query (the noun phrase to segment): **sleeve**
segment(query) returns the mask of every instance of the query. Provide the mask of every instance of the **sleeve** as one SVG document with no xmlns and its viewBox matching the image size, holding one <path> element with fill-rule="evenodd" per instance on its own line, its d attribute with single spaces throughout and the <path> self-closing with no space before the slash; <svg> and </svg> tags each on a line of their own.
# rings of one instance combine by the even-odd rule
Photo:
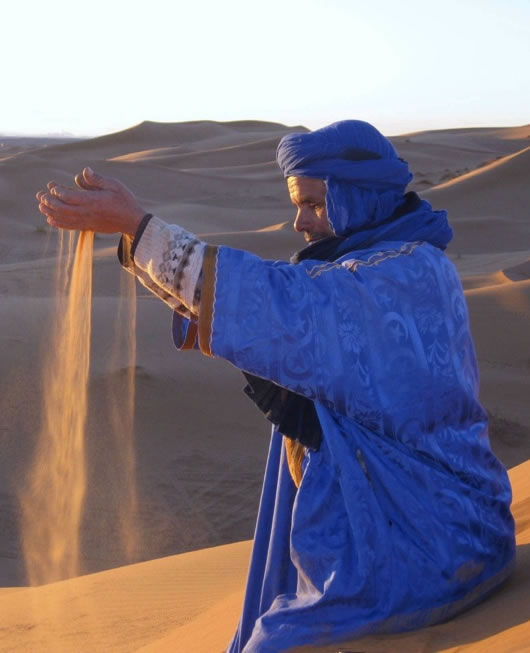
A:
<svg viewBox="0 0 530 653">
<path fill-rule="evenodd" d="M 346 415 L 349 411 L 345 389 L 354 387 L 357 404 L 372 407 L 375 399 L 371 383 L 366 374 L 368 363 L 364 345 L 362 301 L 352 275 L 338 264 L 318 266 L 329 270 L 326 274 L 313 274 L 314 261 L 305 261 L 296 265 L 274 261 L 266 261 L 248 252 L 228 248 L 206 246 L 203 267 L 203 280 L 198 325 L 198 342 L 200 350 L 208 356 L 225 358 L 241 370 L 273 382 L 296 393 L 326 403 Z"/>
<path fill-rule="evenodd" d="M 137 277 L 140 283 L 186 319 L 195 319 L 198 313 L 198 306 L 200 299 L 200 284 L 202 276 L 202 263 L 205 244 L 190 233 L 176 225 L 170 225 L 149 214 L 144 217 L 133 240 L 126 236 L 122 237 L 118 250 L 118 257 L 123 267 L 129 272 Z"/>
</svg>

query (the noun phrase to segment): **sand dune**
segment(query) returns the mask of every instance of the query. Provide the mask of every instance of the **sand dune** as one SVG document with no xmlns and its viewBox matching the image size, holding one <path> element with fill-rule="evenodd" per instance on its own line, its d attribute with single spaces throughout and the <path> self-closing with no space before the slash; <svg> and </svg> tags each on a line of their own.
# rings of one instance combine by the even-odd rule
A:
<svg viewBox="0 0 530 653">
<path fill-rule="evenodd" d="M 111 158 L 112 161 L 125 161 L 129 162 L 142 161 L 148 161 L 164 165 L 172 165 L 179 168 L 200 168 L 227 167 L 227 163 L 233 156 L 237 166 L 263 165 L 264 157 L 274 153 L 278 143 L 280 131 L 269 138 L 229 145 L 192 152 L 182 152 L 182 146 L 170 148 L 166 147 L 153 150 L 140 151 Z M 279 173 L 275 160 L 271 160 L 275 167 L 275 172 Z M 250 137 L 255 136 L 251 133 Z"/>
<path fill-rule="evenodd" d="M 306 129 L 299 126 L 288 129 L 284 125 L 254 121 L 240 121 L 220 123 L 211 121 L 195 121 L 184 123 L 159 123 L 144 121 L 138 125 L 119 132 L 85 140 L 82 144 L 67 143 L 48 147 L 48 153 L 63 153 L 67 151 L 73 154 L 95 152 L 99 156 L 114 158 L 147 150 L 171 147 L 173 143 L 179 153 L 183 154 L 205 149 L 228 147 L 236 142 L 244 143 L 262 140 L 266 137 L 273 139 L 282 135 L 288 131 L 300 131 Z"/>
<path fill-rule="evenodd" d="M 192 622 L 218 604 L 234 606 L 234 614 L 223 615 L 228 623 L 216 623 L 216 627 L 227 631 L 216 647 L 220 650 L 237 622 L 237 612 L 241 598 L 241 586 L 250 549 L 249 541 L 236 544 L 184 554 L 111 570 L 37 588 L 30 588 L 0 595 L 0 608 L 2 616 L 2 628 L 0 632 L 0 651 L 54 651 L 68 653 L 75 651 L 135 651 L 177 628 Z M 202 642 L 194 650 L 207 651 Z M 188 651 L 177 643 L 176 651 Z M 237 601 L 231 601 L 232 595 L 237 596 Z"/>
<path fill-rule="evenodd" d="M 142 545 L 136 561 L 183 553 L 179 556 L 112 570 L 128 561 L 115 530 L 122 492 L 113 479 L 113 462 L 120 453 L 108 443 L 108 387 L 124 376 L 123 364 L 108 365 L 121 274 L 115 259 L 116 236 L 95 237 L 93 356 L 90 389 L 93 408 L 89 417 L 90 493 L 83 529 L 83 572 L 109 571 L 33 590 L 25 589 L 18 528 L 17 487 L 24 476 L 40 417 L 40 363 L 52 309 L 57 238 L 37 211 L 33 194 L 51 179 L 67 183 L 85 165 L 123 180 L 140 198 L 146 209 L 201 235 L 208 242 L 246 249 L 266 258 L 285 259 L 303 244 L 291 228 L 293 209 L 273 157 L 280 135 L 301 128 L 251 121 L 224 123 L 200 121 L 178 124 L 142 123 L 125 131 L 89 139 L 0 139 L 0 226 L 0 606 L 0 650 L 70 650 L 220 651 L 236 624 L 249 549 L 248 542 L 209 551 L 184 552 L 251 538 L 268 442 L 268 424 L 242 394 L 243 379 L 232 366 L 191 353 L 177 354 L 170 341 L 170 310 L 139 288 L 136 429 L 139 499 L 137 522 Z M 444 130 L 402 135 L 391 139 L 416 174 L 413 186 L 438 208 L 448 208 L 456 237 L 448 252 L 460 272 L 468 301 L 482 379 L 481 397 L 491 416 L 492 447 L 509 467 L 530 458 L 530 431 L 528 355 L 530 229 L 527 210 L 530 125 L 516 128 Z M 527 527 L 520 526 L 521 564 L 509 590 L 451 624 L 401 638 L 363 642 L 362 651 L 424 651 L 465 649 L 515 651 L 528 634 L 523 597 L 530 587 Z M 522 526 L 528 510 L 528 465 L 511 470 L 518 496 L 515 508 Z M 30 613 L 44 602 L 52 611 L 46 616 Z"/>
<path fill-rule="evenodd" d="M 431 189 L 425 193 L 429 200 L 437 203 L 441 202 L 454 216 L 453 221 L 458 227 L 465 219 L 476 217 L 486 219 L 504 221 L 512 227 L 518 223 L 527 224 L 523 187 L 530 170 L 530 147 L 522 151 L 464 176 Z M 470 200 L 474 195 L 478 196 L 476 203 Z M 504 186 L 507 192 L 501 191 Z"/>
<path fill-rule="evenodd" d="M 228 642 L 237 624 L 251 542 L 240 543 L 188 553 L 103 572 L 37 588 L 24 589 L 14 593 L 0 592 L 0 608 L 4 622 L 0 634 L 0 651 L 105 651 L 149 653 L 220 653 Z M 504 653 L 525 651 L 530 637 L 530 611 L 526 599 L 530 573 L 530 461 L 510 471 L 514 492 L 513 512 L 517 522 L 518 565 L 513 577 L 489 600 L 448 623 L 403 635 L 365 638 L 343 644 L 341 650 L 362 651 L 366 653 L 421 653 L 498 650 Z M 295 650 L 319 653 L 336 653 L 336 646 L 306 647 Z"/>
<path fill-rule="evenodd" d="M 486 166 L 426 191 L 425 196 L 436 207 L 445 207 L 450 213 L 456 237 L 451 245 L 451 251 L 479 252 L 483 253 L 527 249 L 530 242 L 530 225 L 524 188 L 530 173 L 530 146 L 518 152 L 505 157 Z"/>
<path fill-rule="evenodd" d="M 530 395 L 529 353 L 530 297 L 530 279 L 467 290 L 466 294 L 481 374 L 481 398 L 489 410 L 492 420 L 491 436 L 493 448 L 507 465 L 515 464 L 523 452 L 530 459 L 530 407 L 527 400 Z"/>
<path fill-rule="evenodd" d="M 402 157 L 409 161 L 416 176 L 415 187 L 423 191 L 451 179 L 459 177 L 477 168 L 527 147 L 530 134 L 530 125 L 520 127 L 506 128 L 454 129 L 420 132 L 401 135 L 391 139 Z"/>
</svg>

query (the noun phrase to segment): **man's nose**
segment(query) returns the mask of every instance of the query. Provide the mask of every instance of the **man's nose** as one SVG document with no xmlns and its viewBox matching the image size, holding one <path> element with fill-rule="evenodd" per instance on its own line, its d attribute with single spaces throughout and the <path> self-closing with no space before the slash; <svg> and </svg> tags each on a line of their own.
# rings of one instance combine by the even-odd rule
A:
<svg viewBox="0 0 530 653">
<path fill-rule="evenodd" d="M 297 214 L 294 221 L 293 227 L 296 232 L 310 231 L 313 224 L 313 220 L 310 211 L 305 209 L 307 208 L 303 207 L 298 209 Z"/>
</svg>

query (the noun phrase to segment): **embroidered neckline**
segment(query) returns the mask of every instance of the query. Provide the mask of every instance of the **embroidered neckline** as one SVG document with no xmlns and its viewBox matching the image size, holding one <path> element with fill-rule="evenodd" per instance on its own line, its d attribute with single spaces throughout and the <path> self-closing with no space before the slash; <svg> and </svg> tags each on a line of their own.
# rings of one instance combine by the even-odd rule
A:
<svg viewBox="0 0 530 653">
<path fill-rule="evenodd" d="M 389 259 L 405 255 L 410 255 L 416 248 L 425 244 L 425 241 L 413 241 L 415 242 L 405 243 L 398 249 L 380 251 L 369 256 L 368 260 L 356 259 L 350 259 L 346 260 L 341 263 L 332 262 L 328 262 L 314 266 L 306 271 L 309 277 L 313 279 L 330 270 L 340 268 L 345 268 L 351 272 L 355 272 L 360 267 L 373 267 Z"/>
</svg>

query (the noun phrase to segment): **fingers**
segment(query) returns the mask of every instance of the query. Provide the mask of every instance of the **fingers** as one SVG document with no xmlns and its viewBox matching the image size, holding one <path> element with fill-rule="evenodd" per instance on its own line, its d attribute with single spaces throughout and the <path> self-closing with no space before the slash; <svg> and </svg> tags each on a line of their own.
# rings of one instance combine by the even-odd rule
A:
<svg viewBox="0 0 530 653">
<path fill-rule="evenodd" d="M 65 229 L 82 230 L 87 228 L 86 224 L 86 214 L 78 210 L 69 212 L 66 212 L 62 207 L 59 211 L 48 203 L 41 202 L 38 207 L 40 212 L 44 214 L 47 218 L 47 222 L 52 226 Z M 64 208 L 66 205 L 62 204 Z"/>
<path fill-rule="evenodd" d="M 110 177 L 105 177 L 94 172 L 90 167 L 86 167 L 82 173 L 83 181 L 92 189 L 96 189 L 118 191 L 122 189 L 122 184 L 115 179 Z"/>
<path fill-rule="evenodd" d="M 62 217 L 58 217 L 51 215 L 47 215 L 47 221 L 50 226 L 62 229 L 81 231 L 87 230 L 91 230 L 89 225 L 84 220 L 69 218 Z"/>
<path fill-rule="evenodd" d="M 38 208 L 40 212 L 47 216 L 57 218 L 64 214 L 63 212 L 55 209 L 54 207 L 47 203 L 42 199 L 39 204 Z"/>
<path fill-rule="evenodd" d="M 36 193 L 40 211 L 48 217 L 48 222 L 54 226 L 69 229 L 87 229 L 104 233 L 124 232 L 136 224 L 137 217 L 145 214 L 134 196 L 125 186 L 115 179 L 98 175 L 88 167 L 75 177 L 76 187 L 71 188 L 52 181 L 47 185 L 47 190 L 42 190 Z"/>
<path fill-rule="evenodd" d="M 50 181 L 47 185 L 48 190 L 52 191 L 51 190 L 58 185 L 55 181 Z M 36 196 L 37 200 L 41 201 L 41 199 L 46 193 L 46 191 L 37 191 Z"/>
<path fill-rule="evenodd" d="M 93 172 L 91 168 L 87 167 L 80 173 L 75 175 L 74 179 L 76 184 L 81 188 L 85 190 L 98 190 L 104 188 L 105 186 L 104 182 L 105 178 Z"/>
<path fill-rule="evenodd" d="M 76 205 L 80 205 L 86 202 L 86 192 L 67 188 L 63 186 L 55 185 L 50 189 L 50 194 L 59 199 L 63 202 L 67 204 Z"/>
<path fill-rule="evenodd" d="M 123 185 L 117 180 L 111 177 L 106 177 L 95 172 L 89 167 L 85 167 L 81 173 L 75 176 L 75 183 L 81 188 L 85 190 L 102 190 L 119 191 L 124 189 Z"/>
<path fill-rule="evenodd" d="M 75 189 L 70 189 L 64 186 L 59 185 L 56 181 L 52 181 L 47 184 L 48 193 L 45 191 L 37 191 L 36 196 L 37 200 L 41 201 L 42 197 L 50 193 L 61 199 L 65 202 L 69 203 L 76 204 L 80 203 L 81 198 L 76 198 L 72 195 L 71 197 L 68 192 L 72 191 L 76 192 Z"/>
<path fill-rule="evenodd" d="M 103 188 L 105 185 L 105 178 L 100 175 L 96 174 L 90 167 L 86 167 L 82 172 L 83 178 L 88 185 L 93 188 Z"/>
<path fill-rule="evenodd" d="M 95 188 L 90 186 L 85 180 L 82 173 L 78 174 L 74 177 L 74 178 L 76 185 L 85 190 L 98 190 Z"/>
<path fill-rule="evenodd" d="M 61 221 L 61 215 L 55 211 L 47 205 L 42 203 L 38 205 L 39 211 L 45 215 L 49 224 L 53 224 L 53 226 L 57 226 L 56 221 Z"/>
<path fill-rule="evenodd" d="M 51 192 L 42 192 L 37 194 L 37 198 L 41 204 L 49 207 L 55 210 L 62 210 L 66 209 L 66 205 L 58 198 L 54 196 Z"/>
<path fill-rule="evenodd" d="M 118 192 L 128 190 L 117 180 L 110 177 L 105 177 L 94 172 L 90 167 L 85 167 L 81 173 L 76 175 L 74 179 L 76 185 L 84 191 L 107 190 Z M 64 202 L 68 204 L 81 205 L 85 200 L 86 196 L 75 189 L 63 186 L 54 181 L 50 181 L 47 185 L 49 191 Z M 35 195 L 40 202 L 40 200 L 45 191 L 40 191 Z"/>
<path fill-rule="evenodd" d="M 80 215 L 85 212 L 85 204 L 82 200 L 83 198 L 67 203 L 58 195 L 59 192 L 56 187 L 52 192 L 41 192 L 37 194 L 37 198 L 41 206 L 47 207 L 58 213 L 66 215 Z M 84 194 L 83 191 L 65 191 L 61 194 L 71 199 L 71 194 L 75 193 L 80 195 Z"/>
</svg>

